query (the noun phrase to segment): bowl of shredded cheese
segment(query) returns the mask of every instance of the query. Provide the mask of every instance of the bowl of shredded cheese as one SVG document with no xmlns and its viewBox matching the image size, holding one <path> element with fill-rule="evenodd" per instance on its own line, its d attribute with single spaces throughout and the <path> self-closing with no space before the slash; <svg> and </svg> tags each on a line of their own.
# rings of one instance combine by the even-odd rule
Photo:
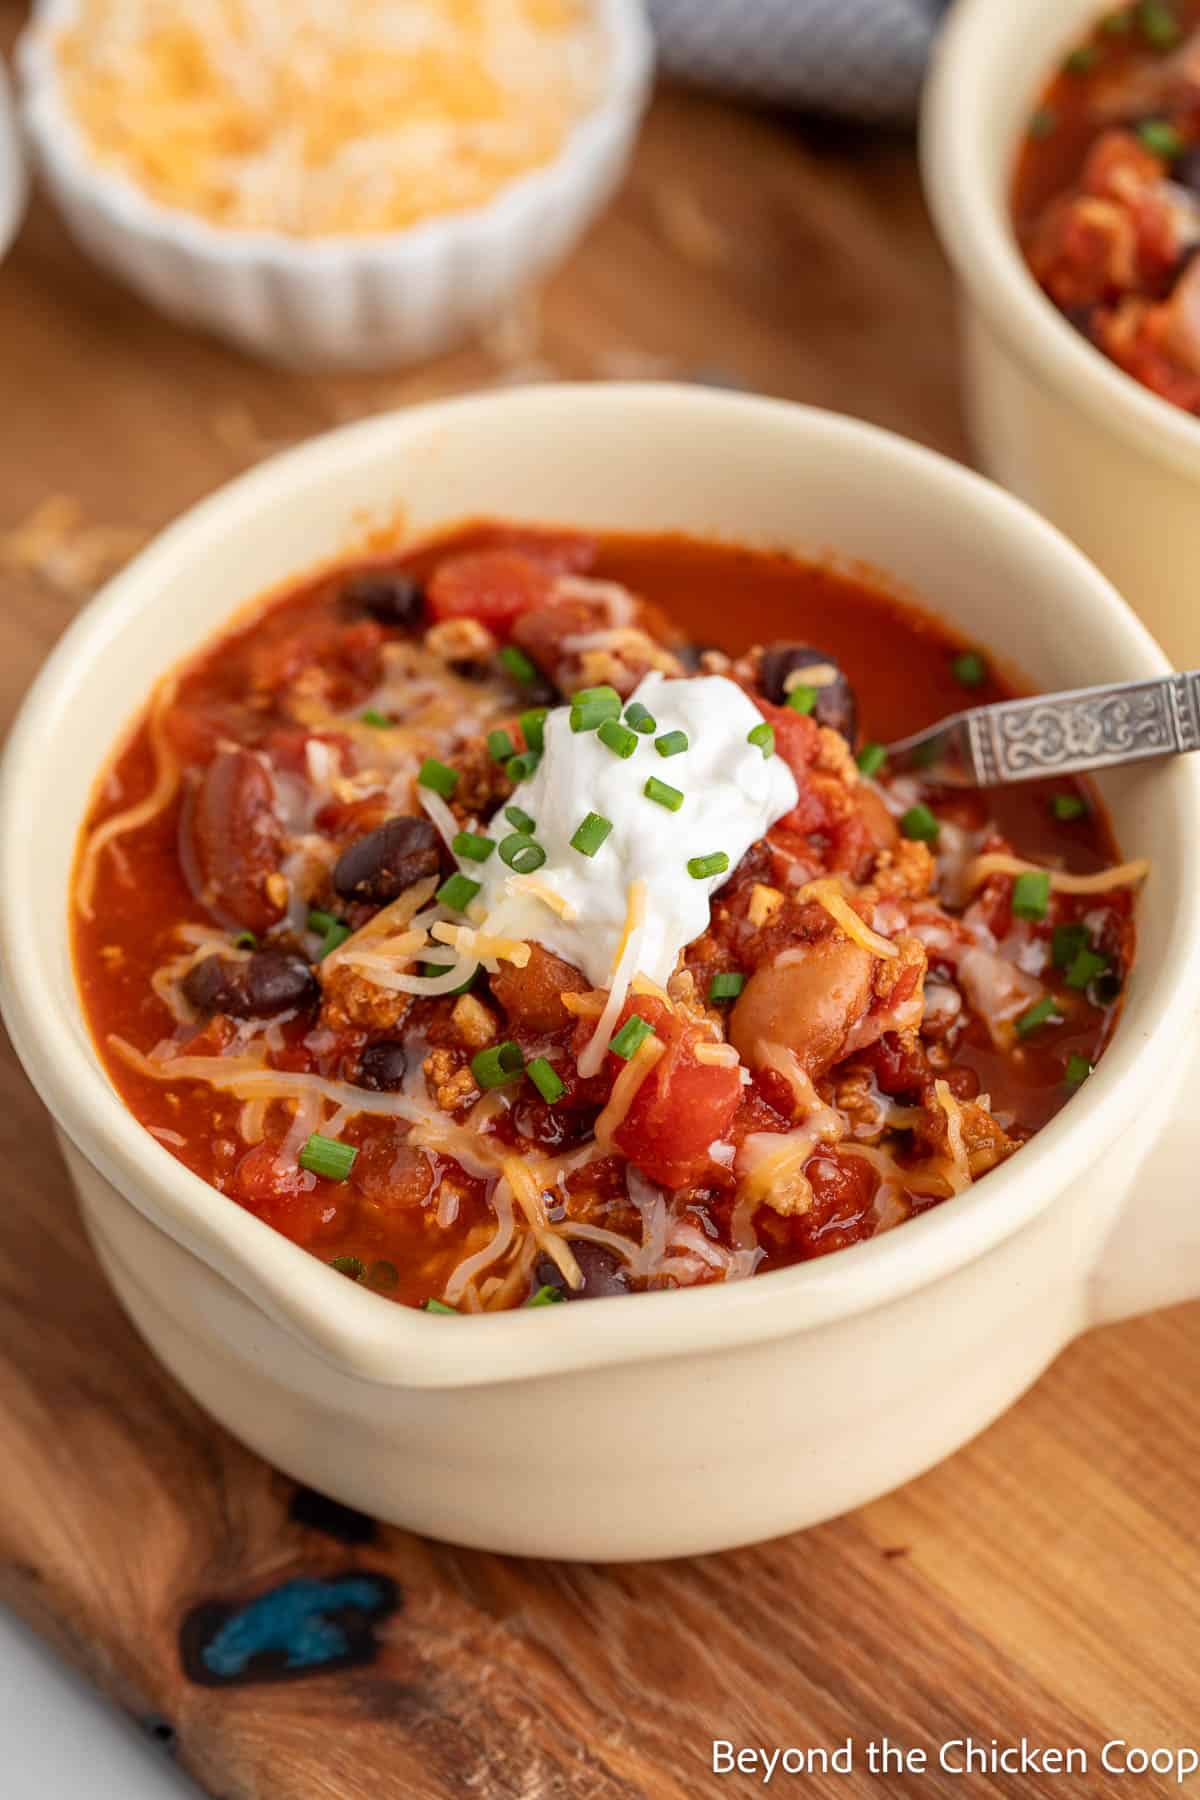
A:
<svg viewBox="0 0 1200 1800">
<path fill-rule="evenodd" d="M 173 318 L 217 333 L 255 354 L 294 366 L 380 367 L 418 360 L 451 346 L 500 315 L 521 290 L 565 255 L 607 200 L 625 168 L 648 88 L 653 51 L 640 0 L 338 0 L 53 0 L 42 0 L 18 50 L 24 116 L 39 165 L 75 237 L 87 251 Z"/>
</svg>

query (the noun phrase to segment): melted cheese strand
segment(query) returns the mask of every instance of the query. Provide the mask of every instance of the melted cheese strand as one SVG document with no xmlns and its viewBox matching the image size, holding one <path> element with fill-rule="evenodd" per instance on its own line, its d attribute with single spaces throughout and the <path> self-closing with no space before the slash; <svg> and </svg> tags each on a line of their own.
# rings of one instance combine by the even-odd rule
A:
<svg viewBox="0 0 1200 1800">
<path fill-rule="evenodd" d="M 631 1059 L 618 1076 L 607 1104 L 597 1119 L 594 1128 L 595 1141 L 605 1153 L 611 1149 L 615 1133 L 623 1123 L 641 1085 L 665 1053 L 666 1045 L 653 1033 L 644 1039 Z"/>
<path fill-rule="evenodd" d="M 990 852 L 975 858 L 966 870 L 966 886 L 971 893 L 990 876 L 997 874 L 1015 877 L 1028 872 L 1049 874 L 1051 890 L 1071 895 L 1093 895 L 1141 883 L 1149 874 L 1151 865 L 1147 859 L 1137 859 L 1088 875 L 1078 875 L 1052 869 L 1000 852 Z"/>
<path fill-rule="evenodd" d="M 887 960 L 898 958 L 900 952 L 896 945 L 867 925 L 849 903 L 837 879 L 814 880 L 799 890 L 798 899 L 812 901 L 822 906 L 847 937 L 874 956 Z"/>
<path fill-rule="evenodd" d="M 139 803 L 103 821 L 89 836 L 80 861 L 76 882 L 76 903 L 82 916 L 90 922 L 94 916 L 94 895 L 102 852 L 120 837 L 147 824 L 170 803 L 178 789 L 181 777 L 180 766 L 167 736 L 166 714 L 174 699 L 178 684 L 177 676 L 159 683 L 148 720 L 147 733 L 154 757 L 155 777 L 150 791 Z"/>
</svg>

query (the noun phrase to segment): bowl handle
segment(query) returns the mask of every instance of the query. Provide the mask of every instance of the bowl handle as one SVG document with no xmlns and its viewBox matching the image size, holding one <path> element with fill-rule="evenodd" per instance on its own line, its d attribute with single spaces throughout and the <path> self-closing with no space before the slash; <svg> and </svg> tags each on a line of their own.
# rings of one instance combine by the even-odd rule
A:
<svg viewBox="0 0 1200 1800">
<path fill-rule="evenodd" d="M 1177 1077 L 1134 1129 L 1145 1133 L 1146 1152 L 1136 1165 L 1125 1202 L 1118 1213 L 1093 1274 L 1090 1292 L 1090 1324 L 1110 1323 L 1200 1296 L 1200 1209 L 1196 1197 L 1197 1176 L 1200 1171 L 1200 1106 L 1195 1098 L 1200 1077 L 1200 1034 L 1193 1033 L 1190 1048 L 1183 1048 Z"/>
</svg>

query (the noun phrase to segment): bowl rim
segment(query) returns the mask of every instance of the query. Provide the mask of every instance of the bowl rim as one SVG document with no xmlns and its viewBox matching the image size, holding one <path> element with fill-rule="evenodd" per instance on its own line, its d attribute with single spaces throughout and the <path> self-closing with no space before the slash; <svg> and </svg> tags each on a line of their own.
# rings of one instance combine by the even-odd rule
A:
<svg viewBox="0 0 1200 1800">
<path fill-rule="evenodd" d="M 813 451 L 834 444 L 888 469 L 888 478 L 943 490 L 947 505 L 991 513 L 1002 530 L 1023 535 L 1047 566 L 1109 616 L 1123 670 L 1150 675 L 1167 671 L 1166 658 L 1106 579 L 1064 537 L 1021 502 L 949 459 L 870 424 L 793 403 L 674 384 L 560 384 L 465 396 L 386 414 L 327 433 L 263 463 L 207 497 L 162 532 L 78 614 L 34 679 L 11 732 L 0 772 L 0 1004 L 22 1063 L 57 1124 L 121 1196 L 317 1355 L 349 1374 L 396 1387 L 474 1386 L 735 1347 L 799 1333 L 875 1309 L 975 1260 L 1036 1216 L 1136 1123 L 1155 1086 L 1162 1088 L 1192 1019 L 1200 980 L 1200 830 L 1179 831 L 1183 875 L 1159 966 L 1139 965 L 1139 1003 L 1147 1028 L 1136 1034 L 1128 1018 L 1081 1095 L 984 1184 L 883 1236 L 817 1260 L 738 1284 L 609 1299 L 601 1306 L 481 1316 L 460 1331 L 350 1284 L 184 1168 L 126 1109 L 68 1008 L 46 1003 L 54 984 L 35 929 L 46 904 L 23 864 L 37 811 L 37 773 L 47 744 L 70 730 L 97 651 L 125 629 L 146 629 L 177 564 L 201 556 L 211 538 L 303 499 L 304 492 L 386 459 L 446 420 L 501 412 L 529 431 L 544 408 L 584 430 L 589 416 L 617 415 L 636 435 L 648 416 L 673 417 L 698 434 L 722 429 L 735 413 L 744 425 Z M 1200 759 L 1180 758 L 1162 772 L 1182 824 L 1200 824 Z M 216 628 L 234 607 L 213 610 Z"/>
<path fill-rule="evenodd" d="M 1017 244 L 1008 204 L 1013 149 L 1040 85 L 1053 70 L 1056 55 L 1076 40 L 1084 23 L 1101 12 L 1100 0 L 1068 0 L 1047 32 L 1044 0 L 957 0 L 938 36 L 924 90 L 920 117 L 920 156 L 925 193 L 943 249 L 972 302 L 1007 348 L 1034 377 L 1062 391 L 1108 433 L 1125 436 L 1156 461 L 1194 478 L 1200 474 L 1200 421 L 1141 385 L 1074 329 L 1037 284 Z M 1017 44 L 1021 26 L 1036 24 L 1045 36 L 1046 58 L 1032 87 L 1013 81 L 1004 45 Z M 990 132 L 995 108 L 1006 123 L 1002 133 Z M 1003 157 L 997 169 L 997 142 Z"/>
<path fill-rule="evenodd" d="M 410 226 L 368 234 L 330 233 L 307 239 L 280 231 L 225 228 L 196 213 L 159 201 L 121 171 L 107 167 L 91 155 L 62 96 L 52 39 L 77 12 L 77 0 L 35 0 L 34 14 L 17 40 L 14 61 L 18 76 L 20 116 L 45 168 L 110 225 L 143 238 L 163 239 L 188 254 L 225 267 L 254 263 L 310 276 L 351 262 L 368 265 L 443 255 L 466 235 L 500 241 L 523 213 L 546 206 L 572 171 L 592 163 L 611 138 L 626 131 L 630 114 L 638 114 L 647 100 L 654 67 L 654 44 L 642 0 L 586 0 L 610 44 L 610 65 L 601 94 L 571 129 L 555 157 L 504 184 L 491 199 L 476 207 L 433 216 Z"/>
</svg>

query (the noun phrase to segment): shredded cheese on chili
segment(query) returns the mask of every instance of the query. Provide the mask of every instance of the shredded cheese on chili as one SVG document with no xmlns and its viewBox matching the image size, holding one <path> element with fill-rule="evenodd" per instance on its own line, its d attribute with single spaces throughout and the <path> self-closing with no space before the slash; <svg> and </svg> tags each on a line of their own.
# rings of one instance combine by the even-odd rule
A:
<svg viewBox="0 0 1200 1800">
<path fill-rule="evenodd" d="M 875 957 L 887 960 L 897 958 L 900 953 L 897 946 L 867 925 L 849 903 L 839 883 L 833 879 L 818 879 L 801 888 L 798 897 L 821 905 L 848 938 Z"/>
<path fill-rule="evenodd" d="M 1145 859 L 1137 859 L 1088 875 L 1080 875 L 1049 868 L 1000 852 L 990 852 L 973 859 L 966 872 L 967 891 L 973 891 L 992 875 L 1018 876 L 1023 873 L 1045 873 L 1050 877 L 1051 890 L 1071 895 L 1087 895 L 1103 893 L 1121 887 L 1138 885 L 1149 875 L 1150 863 Z"/>
</svg>

